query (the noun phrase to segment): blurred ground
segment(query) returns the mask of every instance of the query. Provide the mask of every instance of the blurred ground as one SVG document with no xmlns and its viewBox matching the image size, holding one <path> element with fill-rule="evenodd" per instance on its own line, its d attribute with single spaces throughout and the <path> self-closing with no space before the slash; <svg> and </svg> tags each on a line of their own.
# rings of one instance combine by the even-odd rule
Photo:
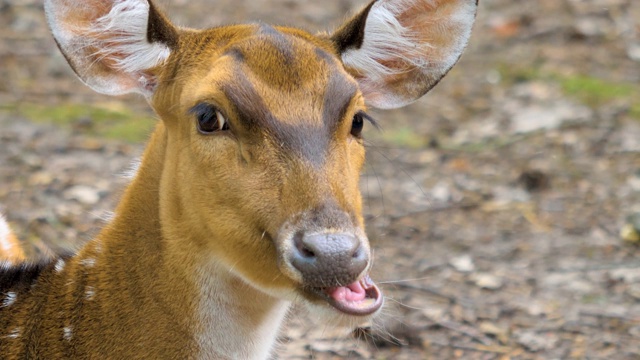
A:
<svg viewBox="0 0 640 360">
<path fill-rule="evenodd" d="M 460 64 L 425 99 L 403 110 L 375 113 L 384 130 L 380 134 L 368 128 L 369 160 L 362 182 L 370 234 L 376 254 L 375 279 L 384 285 L 388 297 L 386 313 L 369 328 L 348 336 L 334 333 L 329 326 L 313 326 L 304 315 L 296 316 L 283 336 L 278 359 L 454 359 L 640 359 L 640 248 L 619 238 L 626 216 L 640 211 L 640 2 L 632 0 L 483 0 L 471 43 Z M 0 0 L 0 211 L 7 214 L 18 234 L 39 249 L 86 240 L 99 229 L 103 212 L 112 209 L 126 181 L 118 177 L 138 153 L 154 118 L 140 98 L 109 98 L 91 93 L 72 75 L 45 28 L 40 0 Z M 310 1 L 274 0 L 165 0 L 171 15 L 180 25 L 203 26 L 251 20 L 302 26 L 314 30 L 328 30 L 365 3 L 353 0 Z"/>
</svg>

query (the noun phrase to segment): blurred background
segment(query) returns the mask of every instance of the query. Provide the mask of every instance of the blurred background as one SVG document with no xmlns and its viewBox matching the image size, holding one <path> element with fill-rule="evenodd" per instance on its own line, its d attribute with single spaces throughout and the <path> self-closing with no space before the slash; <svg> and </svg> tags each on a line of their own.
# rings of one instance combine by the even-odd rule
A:
<svg viewBox="0 0 640 360">
<path fill-rule="evenodd" d="M 640 2 L 635 0 L 482 0 L 474 32 L 465 55 L 440 85 L 419 102 L 401 110 L 374 113 L 383 130 L 366 129 L 368 160 L 362 183 L 369 234 L 375 250 L 374 277 L 389 297 L 383 316 L 368 327 L 345 336 L 324 325 L 313 325 L 303 312 L 297 312 L 281 339 L 278 359 L 640 359 L 640 100 Z M 116 203 L 126 181 L 121 176 L 139 154 L 156 120 L 143 99 L 135 96 L 112 98 L 96 94 L 76 80 L 47 31 L 40 0 L 0 0 L 0 206 L 31 253 L 83 242 L 95 234 Z M 197 27 L 258 20 L 276 24 L 300 26 L 313 31 L 330 30 L 366 3 L 360 0 L 165 0 L 161 3 L 178 25 Z"/>
</svg>

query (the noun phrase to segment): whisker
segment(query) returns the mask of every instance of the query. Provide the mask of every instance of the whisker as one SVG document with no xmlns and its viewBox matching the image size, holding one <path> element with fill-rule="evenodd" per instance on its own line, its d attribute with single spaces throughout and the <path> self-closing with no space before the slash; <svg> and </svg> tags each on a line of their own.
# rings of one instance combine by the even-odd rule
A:
<svg viewBox="0 0 640 360">
<path fill-rule="evenodd" d="M 433 278 L 436 276 L 429 276 L 427 277 L 416 278 L 397 280 L 392 280 L 379 282 L 377 283 L 385 285 L 392 284 L 396 284 L 403 283 L 420 281 L 424 280 L 428 280 Z"/>
</svg>

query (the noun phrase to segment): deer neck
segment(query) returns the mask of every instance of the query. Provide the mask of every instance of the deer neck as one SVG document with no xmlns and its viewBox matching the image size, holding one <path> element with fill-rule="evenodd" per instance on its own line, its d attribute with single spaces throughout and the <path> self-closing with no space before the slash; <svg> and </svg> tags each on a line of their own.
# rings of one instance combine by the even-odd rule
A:
<svg viewBox="0 0 640 360">
<path fill-rule="evenodd" d="M 220 239 L 200 239 L 192 232 L 176 234 L 172 227 L 180 221 L 180 213 L 169 210 L 181 207 L 180 200 L 174 193 L 175 184 L 166 182 L 166 178 L 175 178 L 175 174 L 168 176 L 170 162 L 165 158 L 168 139 L 164 125 L 160 122 L 149 144 L 136 178 L 128 188 L 117 210 L 115 219 L 98 238 L 106 250 L 128 249 L 123 253 L 118 252 L 118 256 L 108 260 L 109 266 L 123 268 L 139 274 L 136 278 L 144 281 L 130 285 L 139 289 L 146 289 L 145 294 L 155 297 L 165 311 L 166 318 L 153 320 L 175 325 L 191 336 L 195 343 L 191 345 L 202 358 L 234 358 L 261 359 L 268 356 L 290 304 L 252 287 L 198 247 L 205 241 L 215 241 Z"/>
</svg>

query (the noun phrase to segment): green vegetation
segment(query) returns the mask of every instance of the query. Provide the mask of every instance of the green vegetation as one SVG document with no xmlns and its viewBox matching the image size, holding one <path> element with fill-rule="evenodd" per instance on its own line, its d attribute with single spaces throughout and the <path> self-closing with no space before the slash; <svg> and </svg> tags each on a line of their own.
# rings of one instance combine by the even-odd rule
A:
<svg viewBox="0 0 640 360">
<path fill-rule="evenodd" d="M 135 113 L 120 105 L 111 103 L 94 105 L 86 105 L 73 103 L 57 105 L 45 105 L 33 103 L 19 103 L 21 104 L 0 105 L 0 111 L 11 113 L 37 123 L 46 123 L 64 127 L 70 127 L 79 132 L 100 137 L 122 140 L 130 142 L 139 142 L 145 140 L 149 135 L 156 121 L 152 117 Z"/>
<path fill-rule="evenodd" d="M 489 138 L 483 139 L 482 141 L 457 144 L 444 143 L 440 145 L 443 150 L 466 153 L 476 153 L 484 151 L 495 151 L 512 145 L 516 143 L 536 135 L 537 134 L 533 132 L 526 134 L 520 134 L 501 137 Z"/>
<path fill-rule="evenodd" d="M 508 83 L 515 83 L 536 80 L 555 82 L 559 84 L 564 94 L 592 107 L 597 107 L 614 100 L 625 100 L 631 103 L 630 115 L 636 119 L 640 119 L 640 85 L 633 83 L 612 81 L 587 75 L 567 75 L 556 73 L 543 71 L 536 67 L 513 67 L 506 65 L 502 65 L 497 68 L 503 80 Z"/>
<path fill-rule="evenodd" d="M 631 109 L 630 110 L 630 116 L 635 119 L 640 120 L 640 100 L 638 100 L 638 102 L 632 105 Z"/>
<path fill-rule="evenodd" d="M 581 75 L 576 76 L 556 77 L 560 83 L 565 94 L 576 98 L 589 105 L 596 106 L 601 105 L 612 100 L 623 98 L 628 98 L 634 95 L 640 96 L 640 88 L 629 83 L 617 83 L 593 77 Z"/>
<path fill-rule="evenodd" d="M 532 81 L 538 79 L 545 78 L 539 69 L 539 68 L 534 66 L 530 67 L 515 67 L 511 65 L 503 64 L 499 64 L 497 70 L 499 73 L 502 80 L 503 81 L 509 84 L 525 82 Z"/>
<path fill-rule="evenodd" d="M 416 149 L 424 147 L 428 141 L 426 139 L 411 128 L 407 127 L 394 128 L 390 127 L 379 132 L 373 131 L 368 132 L 368 136 L 375 140 L 378 139 L 395 146 L 406 148 Z"/>
</svg>

